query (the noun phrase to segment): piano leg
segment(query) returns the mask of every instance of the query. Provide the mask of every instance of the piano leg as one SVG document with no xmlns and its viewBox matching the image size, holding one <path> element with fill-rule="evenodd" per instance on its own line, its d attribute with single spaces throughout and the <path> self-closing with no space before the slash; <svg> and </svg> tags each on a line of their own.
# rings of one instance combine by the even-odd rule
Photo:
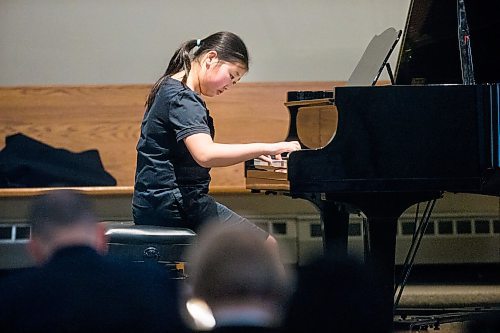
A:
<svg viewBox="0 0 500 333">
<path fill-rule="evenodd" d="M 332 205 L 326 204 L 325 203 L 321 209 L 321 220 L 323 232 L 323 237 L 324 251 L 343 257 L 348 256 L 348 238 L 349 214 L 349 208 L 344 204 L 339 203 Z M 330 223 L 327 221 L 335 221 L 334 223 Z"/>
<path fill-rule="evenodd" d="M 416 203 L 441 197 L 441 193 L 437 192 L 430 193 L 380 193 L 354 194 L 334 194 L 330 196 L 324 195 L 320 198 L 312 195 L 305 197 L 317 206 L 320 211 L 322 221 L 324 246 L 329 251 L 336 251 L 339 256 L 347 255 L 347 247 L 349 214 L 348 205 L 353 205 L 361 210 L 365 215 L 367 219 L 365 234 L 367 247 L 365 250 L 365 265 L 370 273 L 371 271 L 372 285 L 377 295 L 375 310 L 379 322 L 373 323 L 379 332 L 392 332 L 393 328 L 394 313 L 395 251 L 397 228 L 397 222 L 402 213 Z"/>
<path fill-rule="evenodd" d="M 320 214 L 322 232 L 323 242 L 323 248 L 325 253 L 327 252 L 334 256 L 345 257 L 348 255 L 348 235 L 349 215 L 350 213 L 347 204 L 340 203 L 324 200 L 318 193 L 303 194 L 301 197 L 309 201 L 314 204 Z"/>
<path fill-rule="evenodd" d="M 381 332 L 391 332 L 394 318 L 393 308 L 394 300 L 395 268 L 395 251 L 398 215 L 384 217 L 376 216 L 367 217 L 365 236 L 367 239 L 365 243 L 368 247 L 364 249 L 365 257 L 365 264 L 372 273 L 372 286 L 379 297 L 376 301 L 377 308 L 379 312 L 379 325 L 384 328 Z"/>
</svg>

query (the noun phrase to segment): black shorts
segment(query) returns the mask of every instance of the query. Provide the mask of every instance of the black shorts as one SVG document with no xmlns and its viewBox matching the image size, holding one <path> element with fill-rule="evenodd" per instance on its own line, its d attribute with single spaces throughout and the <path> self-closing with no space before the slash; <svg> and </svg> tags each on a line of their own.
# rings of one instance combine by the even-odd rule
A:
<svg viewBox="0 0 500 333">
<path fill-rule="evenodd" d="M 228 227 L 233 226 L 243 226 L 251 232 L 255 232 L 265 241 L 269 235 L 269 233 L 225 206 L 217 202 L 210 196 L 205 194 L 198 197 L 196 201 L 189 200 L 187 203 L 186 196 L 181 195 L 176 190 L 176 193 L 162 195 L 162 200 L 156 196 L 151 203 L 146 201 L 134 201 L 132 208 L 133 217 L 135 225 L 153 225 L 171 227 L 187 228 L 197 232 L 204 224 L 217 221 Z"/>
</svg>

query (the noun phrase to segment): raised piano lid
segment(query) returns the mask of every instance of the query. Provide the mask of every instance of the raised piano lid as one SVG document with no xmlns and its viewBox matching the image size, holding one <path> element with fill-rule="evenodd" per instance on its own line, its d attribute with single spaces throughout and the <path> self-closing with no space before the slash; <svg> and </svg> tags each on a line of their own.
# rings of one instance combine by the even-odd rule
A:
<svg viewBox="0 0 500 333">
<path fill-rule="evenodd" d="M 395 72 L 395 81 L 396 85 L 462 83 L 462 78 L 458 37 L 457 0 L 412 0 L 408 12 L 407 19 Z M 500 39 L 500 1 L 464 0 L 468 24 L 470 32 L 470 42 L 476 83 L 493 83 L 500 82 L 500 52 L 497 44 Z"/>
</svg>

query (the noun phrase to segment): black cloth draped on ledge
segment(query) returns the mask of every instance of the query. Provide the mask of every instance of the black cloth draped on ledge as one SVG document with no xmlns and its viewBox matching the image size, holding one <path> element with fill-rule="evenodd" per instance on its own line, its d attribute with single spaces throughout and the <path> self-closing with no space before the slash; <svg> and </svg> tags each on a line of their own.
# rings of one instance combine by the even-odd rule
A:
<svg viewBox="0 0 500 333">
<path fill-rule="evenodd" d="M 98 151 L 94 149 L 76 153 L 60 148 L 55 148 L 20 133 L 6 137 L 6 147 L 0 151 L 0 187 L 5 188 L 36 187 L 92 186 L 116 186 L 116 179 L 104 170 Z"/>
</svg>

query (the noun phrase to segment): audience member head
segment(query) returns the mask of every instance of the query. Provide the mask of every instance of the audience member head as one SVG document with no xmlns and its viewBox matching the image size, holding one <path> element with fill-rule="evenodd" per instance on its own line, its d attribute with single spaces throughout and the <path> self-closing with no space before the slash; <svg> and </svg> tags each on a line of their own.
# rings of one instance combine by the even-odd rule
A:
<svg viewBox="0 0 500 333">
<path fill-rule="evenodd" d="M 298 269 L 298 275 L 296 288 L 289 304 L 284 326 L 284 332 L 350 332 L 354 333 L 361 332 L 377 331 L 377 319 L 373 312 L 374 307 L 373 302 L 377 297 L 377 291 L 372 288 L 370 281 L 376 277 L 368 276 L 368 270 L 355 258 L 339 258 L 332 254 L 326 254 L 316 258 Z"/>
<path fill-rule="evenodd" d="M 195 299 L 200 299 L 205 302 L 213 313 L 216 327 L 227 326 L 246 326 L 275 327 L 280 325 L 284 308 L 291 290 L 291 274 L 286 271 L 275 250 L 266 246 L 261 237 L 243 228 L 234 226 L 225 227 L 217 223 L 211 223 L 200 230 L 197 243 L 190 249 L 187 255 L 188 269 L 188 298 Z"/>
<path fill-rule="evenodd" d="M 59 248 L 68 246 L 83 245 L 89 246 L 104 254 L 107 248 L 105 233 L 105 227 L 99 223 L 95 215 L 90 201 L 85 194 L 79 192 L 74 190 L 63 189 L 50 191 L 35 198 L 31 205 L 29 215 L 29 221 L 31 225 L 31 238 L 28 244 L 28 250 L 38 264 L 42 264 Z"/>
</svg>

